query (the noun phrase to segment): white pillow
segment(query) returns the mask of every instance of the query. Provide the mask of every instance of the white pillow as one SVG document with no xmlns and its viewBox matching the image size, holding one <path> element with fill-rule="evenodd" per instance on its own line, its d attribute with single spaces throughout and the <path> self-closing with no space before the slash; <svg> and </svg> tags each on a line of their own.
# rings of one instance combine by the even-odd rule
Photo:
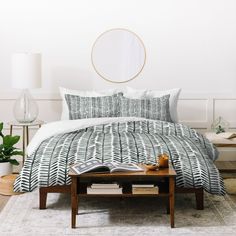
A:
<svg viewBox="0 0 236 236">
<path fill-rule="evenodd" d="M 149 98 L 162 97 L 162 96 L 170 94 L 169 104 L 170 108 L 170 113 L 172 121 L 176 123 L 178 122 L 178 119 L 177 106 L 179 95 L 181 91 L 181 89 L 179 88 L 175 88 L 175 89 L 159 91 L 157 90 L 138 90 L 128 87 L 126 87 L 126 91 L 124 94 L 124 96 L 131 98 L 137 99 L 140 98 Z"/>
<path fill-rule="evenodd" d="M 92 91 L 74 90 L 61 87 L 59 87 L 60 93 L 62 100 L 62 109 L 61 120 L 69 120 L 69 111 L 67 103 L 65 98 L 65 94 L 75 95 L 79 96 L 88 97 L 99 97 L 112 95 L 118 92 L 118 91 L 114 89 L 99 91 Z"/>
<path fill-rule="evenodd" d="M 137 90 L 130 87 L 126 87 L 125 91 L 123 93 L 124 97 L 130 98 L 133 99 L 144 99 L 146 96 L 147 90 Z"/>
</svg>

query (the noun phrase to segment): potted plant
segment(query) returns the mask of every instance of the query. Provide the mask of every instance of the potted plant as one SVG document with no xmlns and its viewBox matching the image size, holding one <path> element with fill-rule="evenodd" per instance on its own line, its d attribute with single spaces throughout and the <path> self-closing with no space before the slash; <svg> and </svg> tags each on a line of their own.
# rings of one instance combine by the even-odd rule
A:
<svg viewBox="0 0 236 236">
<path fill-rule="evenodd" d="M 0 176 L 7 175 L 12 173 L 12 165 L 19 165 L 19 163 L 16 159 L 12 159 L 13 156 L 19 155 L 23 156 L 23 152 L 14 146 L 20 140 L 20 136 L 3 135 L 2 131 L 3 129 L 3 123 L 0 123 L 0 136 L 2 140 L 0 142 Z"/>
</svg>

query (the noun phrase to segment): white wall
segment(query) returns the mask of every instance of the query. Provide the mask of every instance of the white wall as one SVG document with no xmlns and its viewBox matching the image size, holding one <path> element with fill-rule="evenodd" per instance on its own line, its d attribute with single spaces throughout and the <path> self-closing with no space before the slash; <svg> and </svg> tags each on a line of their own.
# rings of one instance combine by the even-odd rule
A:
<svg viewBox="0 0 236 236">
<path fill-rule="evenodd" d="M 58 97 L 58 86 L 65 86 L 80 89 L 101 89 L 128 85 L 137 88 L 152 88 L 161 89 L 179 87 L 183 89 L 179 105 L 180 120 L 203 131 L 209 128 L 214 116 L 223 115 L 230 123 L 232 128 L 236 127 L 236 24 L 236 0 L 230 0 L 108 0 L 88 0 L 84 1 L 74 0 L 0 0 L 0 109 L 0 120 L 7 121 L 12 119 L 12 109 L 13 99 L 17 96 L 16 91 L 11 89 L 11 55 L 16 52 L 41 52 L 43 57 L 43 88 L 33 92 L 39 101 L 40 109 L 40 118 L 49 121 L 60 119 L 60 101 Z M 91 48 L 95 40 L 102 32 L 115 27 L 127 28 L 135 32 L 142 38 L 147 50 L 147 61 L 143 71 L 138 78 L 126 84 L 120 85 L 109 83 L 98 76 L 93 69 L 90 58 Z"/>
<path fill-rule="evenodd" d="M 91 47 L 98 35 L 109 28 L 122 27 L 127 28 L 137 33 L 143 40 L 146 46 L 147 54 L 147 63 L 142 74 L 128 85 L 139 88 L 143 87 L 156 88 L 182 87 L 184 92 L 217 92 L 235 94 L 236 84 L 236 0 L 138 0 L 88 0 L 84 1 L 74 0 L 0 0 L 0 88 L 10 88 L 10 61 L 12 53 L 22 51 L 41 52 L 43 56 L 43 90 L 56 90 L 59 85 L 71 86 L 83 89 L 116 86 L 101 79 L 93 70 L 90 59 Z"/>
</svg>

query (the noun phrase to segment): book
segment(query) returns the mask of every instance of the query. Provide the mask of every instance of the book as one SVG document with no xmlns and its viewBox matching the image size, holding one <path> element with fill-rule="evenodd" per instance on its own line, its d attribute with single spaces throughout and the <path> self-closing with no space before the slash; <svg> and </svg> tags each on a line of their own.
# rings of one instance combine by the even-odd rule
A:
<svg viewBox="0 0 236 236">
<path fill-rule="evenodd" d="M 132 193 L 135 194 L 159 194 L 159 189 L 156 185 L 155 187 L 133 187 L 132 189 Z"/>
<path fill-rule="evenodd" d="M 115 183 L 113 184 L 107 184 L 99 183 L 95 183 L 91 185 L 91 188 L 94 189 L 118 189 L 119 187 L 119 185 Z"/>
<path fill-rule="evenodd" d="M 144 188 L 142 187 L 148 188 L 152 188 L 156 186 L 153 184 L 133 184 L 132 187 L 135 188 Z"/>
<path fill-rule="evenodd" d="M 114 188 L 112 189 L 113 188 L 108 189 L 110 188 L 95 188 L 87 187 L 87 194 L 122 194 L 122 188 Z"/>
<path fill-rule="evenodd" d="M 229 139 L 236 138 L 236 132 L 224 132 L 217 134 L 217 138 L 218 137 L 226 139 Z"/>
<path fill-rule="evenodd" d="M 99 173 L 107 173 L 131 171 L 133 172 L 142 171 L 144 170 L 139 166 L 135 164 L 127 163 L 115 163 L 111 162 L 107 163 L 103 163 L 97 160 L 90 160 L 88 161 L 81 164 L 82 163 L 80 163 L 72 165 L 72 170 L 77 174 L 81 174 L 90 172 Z"/>
</svg>

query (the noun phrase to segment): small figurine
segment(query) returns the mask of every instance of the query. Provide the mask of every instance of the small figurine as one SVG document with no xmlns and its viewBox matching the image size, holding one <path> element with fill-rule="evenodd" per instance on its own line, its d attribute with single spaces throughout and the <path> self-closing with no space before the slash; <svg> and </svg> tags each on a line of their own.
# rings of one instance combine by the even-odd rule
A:
<svg viewBox="0 0 236 236">
<path fill-rule="evenodd" d="M 216 133 L 217 134 L 222 133 L 227 131 L 229 127 L 229 122 L 223 119 L 223 117 L 219 116 L 219 117 L 215 119 L 211 126 L 212 131 Z"/>
<path fill-rule="evenodd" d="M 225 130 L 220 124 L 217 128 L 216 126 L 216 134 L 222 133 L 226 131 Z"/>
</svg>

